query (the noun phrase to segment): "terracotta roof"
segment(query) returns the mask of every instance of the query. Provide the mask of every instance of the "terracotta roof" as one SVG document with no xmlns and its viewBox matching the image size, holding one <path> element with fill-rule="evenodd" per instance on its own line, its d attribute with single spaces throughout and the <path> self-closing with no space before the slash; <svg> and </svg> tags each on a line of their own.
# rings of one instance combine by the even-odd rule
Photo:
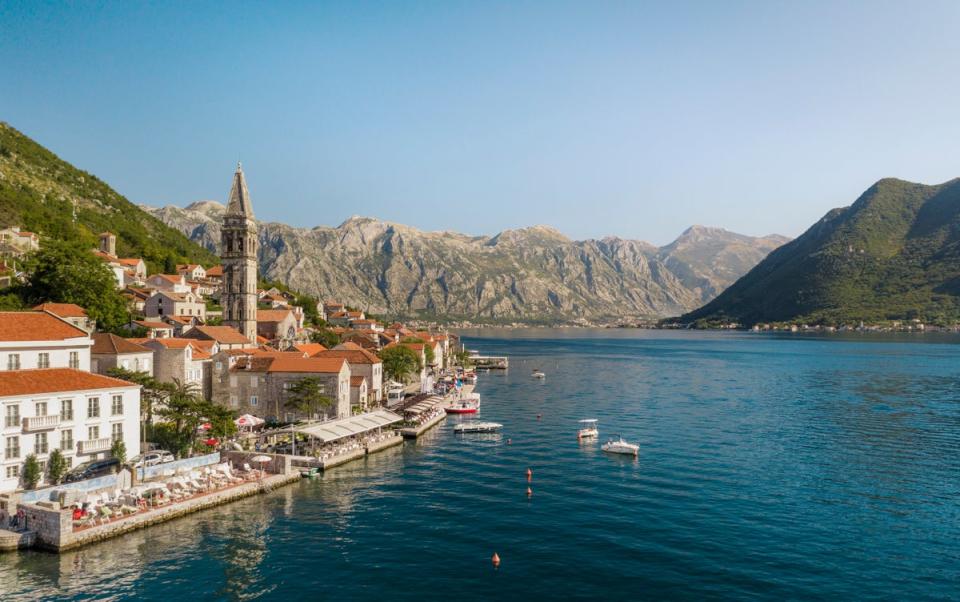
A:
<svg viewBox="0 0 960 602">
<path fill-rule="evenodd" d="M 178 263 L 177 267 L 177 271 L 184 270 L 192 271 L 201 265 L 197 264 L 179 264 Z"/>
<path fill-rule="evenodd" d="M 209 349 L 205 350 L 199 345 L 199 341 L 188 339 L 167 337 L 169 338 L 150 339 L 155 343 L 169 349 L 185 349 L 189 346 L 192 350 L 192 355 L 193 359 L 209 359 L 211 354 Z"/>
<path fill-rule="evenodd" d="M 138 344 L 110 333 L 97 333 L 92 336 L 94 343 L 91 349 L 91 353 L 96 354 L 111 354 L 140 353 L 151 352 L 150 349 Z"/>
<path fill-rule="evenodd" d="M 382 360 L 366 349 L 359 348 L 355 349 L 333 349 L 321 352 L 313 357 L 332 358 L 341 358 L 346 360 L 351 364 L 375 364 L 382 363 Z"/>
<path fill-rule="evenodd" d="M 387 348 L 393 348 L 399 346 L 403 346 L 411 349 L 417 352 L 423 352 L 425 347 L 424 343 L 398 343 L 394 342 L 384 347 Z"/>
<path fill-rule="evenodd" d="M 257 322 L 281 322 L 294 312 L 289 309 L 272 309 L 268 310 L 264 309 L 257 309 Z"/>
<path fill-rule="evenodd" d="M 215 341 L 207 340 L 198 340 L 194 339 L 193 344 L 194 348 L 202 350 L 209 353 L 212 353 L 216 343 Z"/>
<path fill-rule="evenodd" d="M 206 270 L 206 274 L 208 277 L 213 276 L 223 276 L 223 270 L 222 265 L 216 265 Z"/>
<path fill-rule="evenodd" d="M 347 317 L 347 313 L 343 311 L 339 311 L 329 314 L 330 319 L 331 318 L 342 318 Z"/>
<path fill-rule="evenodd" d="M 366 381 L 366 376 L 351 376 L 350 383 L 351 387 L 358 387 Z"/>
<path fill-rule="evenodd" d="M 346 350 L 361 350 L 362 348 L 361 346 L 355 343 L 351 342 L 345 342 L 336 346 L 335 349 Z"/>
<path fill-rule="evenodd" d="M 263 336 L 257 334 L 257 338 L 256 342 L 260 344 L 267 344 L 271 341 L 269 339 Z"/>
<path fill-rule="evenodd" d="M 223 344 L 250 344 L 251 342 L 241 333 L 236 329 L 230 326 L 197 326 L 190 332 L 198 332 L 213 340 Z"/>
<path fill-rule="evenodd" d="M 124 339 L 134 344 L 142 345 L 145 343 L 156 339 L 148 337 L 127 337 Z"/>
<path fill-rule="evenodd" d="M 312 356 L 320 352 L 328 350 L 327 348 L 321 344 L 317 343 L 309 343 L 307 344 L 300 344 L 294 345 L 294 348 L 299 351 L 306 353 L 308 356 Z"/>
<path fill-rule="evenodd" d="M 174 328 L 172 326 L 163 322 L 158 321 L 138 320 L 134 320 L 133 323 L 148 329 L 172 330 Z"/>
<path fill-rule="evenodd" d="M 251 355 L 258 356 L 267 356 L 276 357 L 281 356 L 302 358 L 307 357 L 303 352 L 297 351 L 280 351 L 275 349 L 265 348 L 262 347 L 251 351 Z"/>
<path fill-rule="evenodd" d="M 300 358 L 282 356 L 272 358 L 272 362 L 267 370 L 269 372 L 308 373 L 339 373 L 345 364 L 345 360 L 338 358 Z"/>
<path fill-rule="evenodd" d="M 179 284 L 183 279 L 182 275 L 155 274 L 149 277 L 151 278 L 158 277 L 166 280 L 172 283 Z"/>
<path fill-rule="evenodd" d="M 118 258 L 116 261 L 122 265 L 129 266 L 136 266 L 143 261 L 141 258 Z"/>
<path fill-rule="evenodd" d="M 37 341 L 62 340 L 88 337 L 87 332 L 59 318 L 44 312 L 0 312 L 0 341 Z"/>
<path fill-rule="evenodd" d="M 265 355 L 267 356 L 247 356 L 238 358 L 233 366 L 230 367 L 231 371 L 258 372 L 266 372 L 275 359 L 273 356 Z"/>
<path fill-rule="evenodd" d="M 0 371 L 0 397 L 19 395 L 105 389 L 132 388 L 139 388 L 139 386 L 129 382 L 105 376 L 68 368 L 48 368 L 12 371 Z"/>
<path fill-rule="evenodd" d="M 47 311 L 55 315 L 63 318 L 80 317 L 88 317 L 87 312 L 81 307 L 75 304 L 69 303 L 44 303 L 31 308 L 35 311 Z"/>
<path fill-rule="evenodd" d="M 357 311 L 349 311 L 345 314 L 349 317 L 353 317 L 360 318 L 363 316 L 363 312 Z"/>
<path fill-rule="evenodd" d="M 376 320 L 364 319 L 353 320 L 352 324 L 358 324 L 362 325 L 373 324 L 377 324 Z"/>
</svg>

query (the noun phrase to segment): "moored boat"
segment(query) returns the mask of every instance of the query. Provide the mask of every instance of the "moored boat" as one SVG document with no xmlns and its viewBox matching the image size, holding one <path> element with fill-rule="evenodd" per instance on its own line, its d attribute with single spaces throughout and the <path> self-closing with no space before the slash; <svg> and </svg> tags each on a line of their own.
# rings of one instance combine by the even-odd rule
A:
<svg viewBox="0 0 960 602">
<path fill-rule="evenodd" d="M 616 439 L 612 439 L 608 441 L 601 446 L 602 451 L 609 453 L 638 456 L 639 450 L 639 446 L 628 442 L 618 435 Z"/>
<path fill-rule="evenodd" d="M 454 433 L 477 433 L 494 432 L 500 429 L 504 425 L 493 422 L 489 422 L 469 421 L 454 425 Z"/>
<path fill-rule="evenodd" d="M 578 432 L 578 439 L 598 437 L 597 419 L 584 419 L 579 421 L 580 425 Z"/>
<path fill-rule="evenodd" d="M 545 373 L 538 369 L 534 369 L 532 373 L 532 377 L 536 379 L 545 379 L 546 375 Z"/>
<path fill-rule="evenodd" d="M 450 404 L 444 407 L 445 412 L 449 414 L 474 414 L 479 410 L 480 404 L 480 395 L 475 393 L 474 393 L 454 401 Z"/>
</svg>

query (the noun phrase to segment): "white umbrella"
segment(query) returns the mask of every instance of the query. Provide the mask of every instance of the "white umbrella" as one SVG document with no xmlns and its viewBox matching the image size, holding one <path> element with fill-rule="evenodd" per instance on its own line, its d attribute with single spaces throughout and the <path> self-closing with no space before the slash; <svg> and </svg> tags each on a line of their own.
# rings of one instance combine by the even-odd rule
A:
<svg viewBox="0 0 960 602">
<path fill-rule="evenodd" d="M 261 479 L 263 475 L 263 464 L 272 460 L 271 456 L 263 455 L 259 455 L 251 458 L 251 462 L 260 464 L 261 474 Z"/>
</svg>

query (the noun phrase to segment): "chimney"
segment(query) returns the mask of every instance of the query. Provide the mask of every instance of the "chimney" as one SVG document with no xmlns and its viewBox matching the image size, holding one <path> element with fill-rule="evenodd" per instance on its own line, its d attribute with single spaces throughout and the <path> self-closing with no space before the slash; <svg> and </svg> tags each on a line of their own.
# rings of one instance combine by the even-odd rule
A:
<svg viewBox="0 0 960 602">
<path fill-rule="evenodd" d="M 99 235 L 100 241 L 100 245 L 99 250 L 104 253 L 112 257 L 116 257 L 116 236 L 109 232 L 104 232 Z"/>
</svg>

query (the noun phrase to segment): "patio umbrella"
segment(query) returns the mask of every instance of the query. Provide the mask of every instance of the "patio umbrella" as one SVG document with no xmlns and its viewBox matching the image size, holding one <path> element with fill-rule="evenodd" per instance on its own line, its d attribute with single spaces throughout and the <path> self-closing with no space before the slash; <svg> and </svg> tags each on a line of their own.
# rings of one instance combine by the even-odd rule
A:
<svg viewBox="0 0 960 602">
<path fill-rule="evenodd" d="M 263 475 L 263 464 L 272 460 L 271 456 L 262 455 L 258 455 L 252 458 L 251 457 L 251 462 L 260 464 L 261 479 Z"/>
<path fill-rule="evenodd" d="M 204 442 L 207 446 L 214 447 L 219 444 L 219 440 L 216 438 L 209 438 L 204 441 Z"/>
</svg>

